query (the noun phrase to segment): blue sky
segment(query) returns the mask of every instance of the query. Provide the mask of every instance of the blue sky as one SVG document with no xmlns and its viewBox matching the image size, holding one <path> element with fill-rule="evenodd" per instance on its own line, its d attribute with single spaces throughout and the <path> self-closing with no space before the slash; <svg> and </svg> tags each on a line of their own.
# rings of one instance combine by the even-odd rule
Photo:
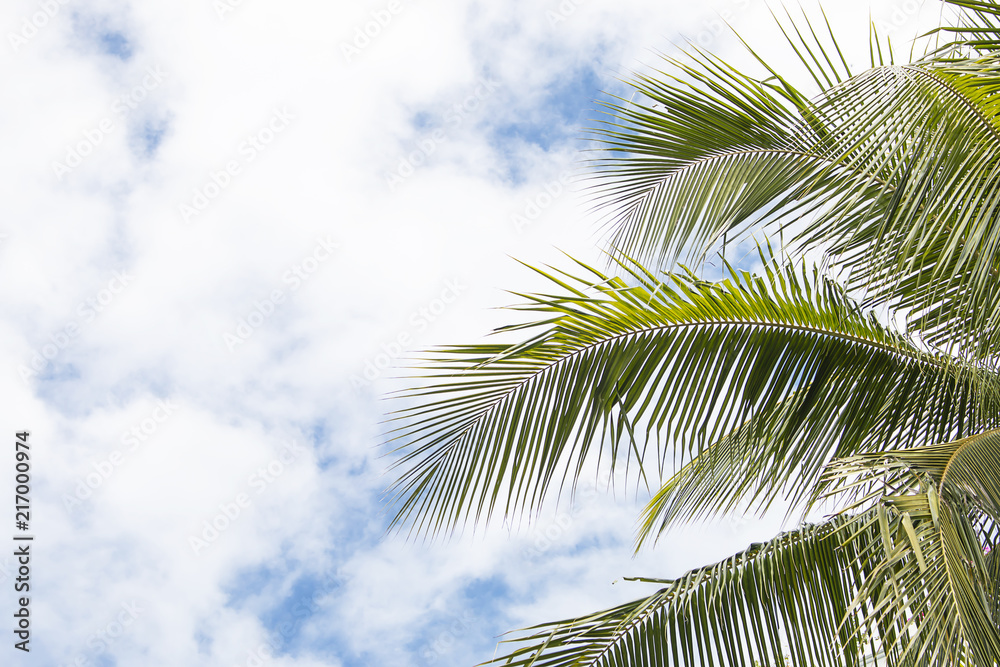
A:
<svg viewBox="0 0 1000 667">
<path fill-rule="evenodd" d="M 5 42 L 0 69 L 11 98 L 0 109 L 5 150 L 0 247 L 2 428 L 32 431 L 35 546 L 32 653 L 28 657 L 4 644 L 0 663 L 13 665 L 470 666 L 492 657 L 498 635 L 515 628 L 609 606 L 648 593 L 648 586 L 621 581 L 628 576 L 672 577 L 776 533 L 781 519 L 733 517 L 680 530 L 632 558 L 636 495 L 589 493 L 577 504 L 546 507 L 535 522 L 495 523 L 431 545 L 384 533 L 388 520 L 381 493 L 389 482 L 381 422 L 405 358 L 430 345 L 475 341 L 507 320 L 499 309 L 539 280 L 514 260 L 559 264 L 564 252 L 599 265 L 595 220 L 572 179 L 597 102 L 623 89 L 617 79 L 687 39 L 739 59 L 736 40 L 717 27 L 720 16 L 749 36 L 771 35 L 766 4 L 757 0 L 716 0 L 707 3 L 649 0 L 315 2 L 208 0 L 162 3 L 115 0 L 15 1 L 4 3 Z M 936 6 L 853 0 L 828 7 L 835 26 L 862 56 L 869 11 L 903 40 L 936 16 Z M 11 562 L 0 557 L 0 614 L 12 614 Z M 12 474 L 1 473 L 0 490 L 12 497 Z"/>
</svg>

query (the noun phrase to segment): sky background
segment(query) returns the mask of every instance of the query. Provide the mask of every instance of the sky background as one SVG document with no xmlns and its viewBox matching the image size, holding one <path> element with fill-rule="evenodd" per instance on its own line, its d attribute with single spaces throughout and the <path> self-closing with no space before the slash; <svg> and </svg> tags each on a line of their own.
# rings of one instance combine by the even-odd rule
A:
<svg viewBox="0 0 1000 667">
<path fill-rule="evenodd" d="M 597 221 L 571 175 L 580 171 L 583 130 L 599 117 L 597 101 L 624 90 L 619 79 L 654 66 L 686 39 L 744 64 L 748 59 L 724 21 L 780 64 L 789 63 L 762 0 L 545 0 L 342 2 L 254 0 L 143 1 L 9 0 L 1 8 L 0 77 L 6 94 L 0 108 L 0 434 L 29 429 L 32 457 L 31 655 L 12 649 L 15 563 L 11 549 L 0 549 L 0 663 L 13 665 L 276 666 L 470 666 L 492 657 L 498 635 L 515 628 L 596 610 L 648 594 L 653 587 L 621 580 L 628 576 L 672 577 L 776 534 L 783 517 L 733 517 L 675 531 L 634 558 L 631 551 L 637 496 L 585 481 L 577 505 L 548 506 L 534 523 L 498 523 L 431 545 L 385 535 L 383 417 L 403 358 L 431 345 L 475 341 L 510 318 L 496 308 L 518 301 L 506 292 L 538 289 L 539 279 L 518 263 L 567 265 L 562 252 L 599 265 Z M 905 53 L 910 37 L 938 21 L 939 3 L 838 1 L 825 8 L 853 63 L 866 62 L 869 16 Z M 13 499 L 13 443 L 0 464 L 0 497 Z"/>
</svg>

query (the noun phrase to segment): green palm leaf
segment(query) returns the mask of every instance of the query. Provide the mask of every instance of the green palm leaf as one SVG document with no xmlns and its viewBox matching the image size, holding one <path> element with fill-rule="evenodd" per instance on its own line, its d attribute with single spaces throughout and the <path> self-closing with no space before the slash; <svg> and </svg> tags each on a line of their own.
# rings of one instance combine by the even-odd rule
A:
<svg viewBox="0 0 1000 667">
<path fill-rule="evenodd" d="M 643 103 L 607 105 L 614 118 L 594 131 L 608 157 L 596 160 L 595 199 L 613 225 L 612 243 L 626 254 L 663 266 L 699 258 L 726 234 L 735 239 L 759 228 L 788 231 L 791 253 L 821 250 L 852 276 L 849 285 L 865 288 L 869 307 L 887 306 L 913 315 L 909 323 L 935 345 L 948 343 L 972 357 L 985 358 L 1000 350 L 1000 303 L 997 287 L 1000 264 L 1000 127 L 997 122 L 997 59 L 878 67 L 838 83 L 827 75 L 822 95 L 811 101 L 782 78 L 755 79 L 706 54 L 693 53 L 689 63 L 668 60 L 679 75 L 638 76 L 631 82 Z M 813 70 L 830 56 L 806 62 Z"/>
<path fill-rule="evenodd" d="M 943 3 L 964 9 L 958 19 L 957 25 L 940 27 L 933 32 L 951 36 L 949 42 L 935 50 L 931 55 L 937 60 L 967 60 L 971 54 L 993 55 L 1000 49 L 1000 8 L 993 2 L 978 0 L 945 0 Z"/>
<path fill-rule="evenodd" d="M 850 492 L 860 505 L 874 500 L 880 506 L 883 540 L 888 557 L 874 575 L 888 573 L 899 586 L 894 595 L 888 596 L 876 615 L 898 621 L 916 615 L 920 632 L 908 642 L 907 650 L 952 661 L 971 649 L 976 664 L 987 665 L 1000 660 L 1000 618 L 997 614 L 997 568 L 995 562 L 988 563 L 983 551 L 995 549 L 1000 508 L 1000 431 L 994 430 L 948 443 L 855 456 L 835 462 L 827 473 L 841 492 Z"/>
<path fill-rule="evenodd" d="M 693 483 L 704 486 L 705 511 L 724 510 L 748 491 L 765 508 L 784 484 L 794 478 L 793 501 L 806 498 L 828 458 L 893 444 L 900 447 L 959 436 L 990 425 L 1000 394 L 997 377 L 922 351 L 860 311 L 835 284 L 816 274 L 768 263 L 760 277 L 733 270 L 725 281 L 710 284 L 687 274 L 671 274 L 662 282 L 636 265 L 623 265 L 630 283 L 585 266 L 592 277 L 547 276 L 563 290 L 558 296 L 532 295 L 522 310 L 541 314 L 542 319 L 503 331 L 544 330 L 520 343 L 445 348 L 406 396 L 419 404 L 399 410 L 394 419 L 406 422 L 391 434 L 406 441 L 398 466 L 404 468 L 391 492 L 399 508 L 394 522 L 431 536 L 453 528 L 469 517 L 486 520 L 498 511 L 506 517 L 538 506 L 553 484 L 576 480 L 594 444 L 613 466 L 633 461 L 639 475 L 661 474 L 673 457 L 669 444 L 677 444 L 682 457 L 699 457 Z M 728 471 L 708 445 L 751 418 L 754 425 L 728 460 L 740 460 L 744 475 L 724 489 L 711 482 Z M 655 500 L 672 502 L 670 489 Z"/>
<path fill-rule="evenodd" d="M 884 638 L 893 639 L 901 628 L 873 626 L 859 633 L 858 614 L 851 614 L 847 603 L 856 595 L 876 565 L 869 562 L 872 544 L 881 544 L 870 513 L 856 518 L 839 517 L 825 524 L 808 525 L 751 548 L 714 565 L 694 570 L 674 581 L 644 580 L 666 585 L 654 595 L 592 615 L 528 628 L 525 636 L 506 640 L 513 645 L 506 656 L 484 664 L 541 667 L 633 667 L 652 665 L 785 664 L 784 655 L 790 655 L 794 664 L 825 665 L 863 665 L 865 654 L 878 655 Z"/>
</svg>

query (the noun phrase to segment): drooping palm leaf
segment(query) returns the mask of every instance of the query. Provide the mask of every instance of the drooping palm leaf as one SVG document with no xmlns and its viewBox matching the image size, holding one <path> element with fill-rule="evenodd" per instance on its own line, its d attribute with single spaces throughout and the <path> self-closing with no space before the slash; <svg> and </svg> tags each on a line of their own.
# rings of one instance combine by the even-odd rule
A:
<svg viewBox="0 0 1000 667">
<path fill-rule="evenodd" d="M 755 415 L 737 428 L 702 450 L 661 485 L 643 510 L 636 542 L 636 551 L 650 540 L 657 540 L 670 526 L 692 520 L 704 520 L 718 514 L 727 514 L 736 511 L 738 503 L 753 495 L 754 490 L 761 486 L 760 480 L 766 468 L 760 464 L 774 447 L 773 443 L 789 437 L 781 429 L 795 428 L 796 422 L 792 414 L 808 387 L 796 392 L 782 404 L 767 412 Z M 832 437 L 816 438 L 814 434 L 811 445 L 818 450 L 829 450 L 832 446 Z M 827 433 L 838 433 L 832 427 Z"/>
<path fill-rule="evenodd" d="M 1000 522 L 1000 430 L 991 430 L 952 441 L 904 449 L 887 448 L 883 450 L 846 457 L 832 462 L 826 476 L 835 481 L 827 493 L 841 494 L 850 490 L 856 504 L 881 495 L 881 486 L 912 484 L 913 475 L 924 475 L 933 481 L 939 495 L 952 494 L 957 498 L 968 500 L 995 520 Z"/>
<path fill-rule="evenodd" d="M 874 500 L 880 506 L 880 524 L 887 558 L 874 573 L 874 577 L 889 575 L 898 585 L 876 614 L 896 621 L 911 617 L 920 632 L 905 649 L 952 663 L 970 650 L 979 666 L 1000 662 L 1000 618 L 997 614 L 997 568 L 991 557 L 989 565 L 983 551 L 995 548 L 1000 510 L 1000 431 L 993 430 L 948 443 L 857 456 L 834 462 L 828 473 L 839 489 L 852 493 L 859 504 Z"/>
<path fill-rule="evenodd" d="M 902 627 L 873 625 L 860 632 L 857 622 L 863 615 L 849 613 L 849 605 L 878 564 L 869 562 L 871 544 L 881 544 L 871 513 L 857 517 L 839 517 L 825 524 L 808 525 L 737 554 L 717 564 L 693 570 L 677 580 L 656 582 L 666 585 L 651 596 L 595 614 L 526 629 L 525 635 L 510 640 L 507 655 L 485 664 L 530 667 L 632 667 L 688 665 L 784 665 L 787 654 L 796 665 L 865 665 L 865 656 L 878 656 L 888 644 L 889 652 Z"/>
<path fill-rule="evenodd" d="M 529 296 L 523 310 L 541 314 L 542 320 L 504 329 L 508 332 L 543 329 L 522 343 L 447 347 L 406 395 L 420 404 L 400 410 L 394 419 L 406 421 L 392 435 L 405 440 L 404 455 L 396 465 L 403 469 L 391 491 L 398 506 L 395 525 L 409 524 L 419 533 L 434 535 L 472 518 L 486 520 L 497 512 L 507 517 L 538 506 L 552 485 L 575 479 L 593 448 L 613 465 L 633 460 L 647 479 L 664 472 L 675 443 L 690 458 L 754 415 L 772 415 L 765 428 L 752 429 L 738 454 L 745 473 L 728 488 L 709 493 L 709 510 L 724 509 L 748 491 L 765 508 L 785 484 L 794 478 L 793 501 L 808 497 L 827 459 L 892 444 L 901 447 L 963 435 L 993 423 L 1000 403 L 1000 384 L 992 374 L 922 351 L 860 311 L 835 283 L 809 272 L 768 262 L 761 276 L 735 271 L 722 283 L 707 283 L 687 274 L 671 274 L 662 282 L 636 265 L 625 266 L 630 283 L 586 267 L 592 277 L 548 276 L 562 288 L 562 294 Z M 697 484 L 709 484 L 710 466 Z"/>
</svg>

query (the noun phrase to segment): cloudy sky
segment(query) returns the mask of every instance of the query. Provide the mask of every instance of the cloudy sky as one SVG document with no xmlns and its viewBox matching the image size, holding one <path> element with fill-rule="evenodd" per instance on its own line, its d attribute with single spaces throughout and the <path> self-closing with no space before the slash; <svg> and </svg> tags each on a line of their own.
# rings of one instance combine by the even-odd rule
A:
<svg viewBox="0 0 1000 667">
<path fill-rule="evenodd" d="M 14 433 L 30 430 L 31 653 L 13 649 L 15 543 L 0 551 L 1 663 L 15 665 L 470 666 L 493 656 L 497 636 L 510 629 L 613 605 L 651 592 L 623 576 L 668 577 L 731 553 L 780 530 L 780 516 L 759 521 L 736 517 L 671 533 L 656 549 L 631 557 L 637 498 L 585 487 L 577 504 L 549 508 L 532 524 L 501 525 L 431 545 L 385 535 L 387 519 L 380 495 L 389 481 L 380 423 L 404 357 L 432 344 L 475 341 L 507 319 L 495 308 L 515 301 L 505 290 L 531 291 L 538 280 L 516 261 L 563 263 L 562 251 L 598 264 L 599 233 L 577 184 L 582 137 L 604 92 L 620 93 L 628 71 L 647 68 L 688 40 L 745 63 L 726 21 L 767 53 L 781 54 L 764 0 L 391 0 L 323 2 L 316 0 L 7 0 L 2 8 L 0 132 L 3 140 L 0 233 L 0 430 L 11 442 L 0 468 L 0 498 L 14 499 Z M 826 8 L 856 63 L 866 58 L 868 15 L 905 50 L 908 38 L 938 20 L 939 3 L 840 1 Z"/>
</svg>

